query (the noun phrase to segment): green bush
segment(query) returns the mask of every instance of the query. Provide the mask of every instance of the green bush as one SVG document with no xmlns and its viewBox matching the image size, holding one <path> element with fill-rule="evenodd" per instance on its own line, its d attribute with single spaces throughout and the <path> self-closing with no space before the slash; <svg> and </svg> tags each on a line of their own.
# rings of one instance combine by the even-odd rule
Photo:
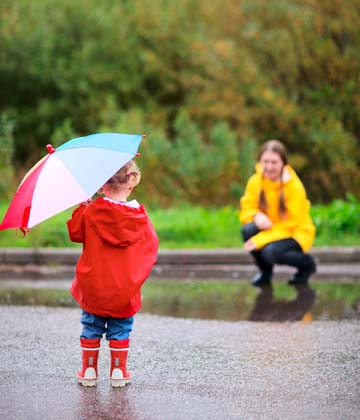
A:
<svg viewBox="0 0 360 420">
<path fill-rule="evenodd" d="M 139 132 L 148 134 L 148 145 L 141 148 L 144 172 L 148 173 L 146 191 L 150 191 L 153 202 L 163 206 L 177 206 L 184 201 L 197 205 L 226 205 L 230 199 L 234 206 L 252 170 L 257 147 L 271 137 L 282 139 L 290 151 L 290 160 L 303 179 L 313 203 L 331 202 L 334 198 L 345 199 L 347 193 L 360 194 L 359 148 L 360 108 L 358 75 L 360 71 L 359 0 L 325 0 L 296 2 L 292 1 L 245 0 L 236 5 L 231 1 L 213 0 L 210 7 L 208 0 L 152 0 L 123 1 L 65 0 L 55 5 L 53 0 L 2 0 L 0 4 L 0 114 L 12 115 L 15 166 L 19 175 L 45 154 L 45 145 L 51 141 L 57 144 L 69 137 L 103 131 Z"/>
<path fill-rule="evenodd" d="M 13 123 L 11 119 L 8 115 L 4 114 L 0 114 L 0 198 L 8 197 L 10 192 L 13 188 L 14 177 L 13 162 L 14 149 L 13 128 Z"/>
<path fill-rule="evenodd" d="M 349 194 L 346 200 L 336 200 L 326 206 L 322 205 L 314 206 L 311 211 L 317 230 L 317 243 L 332 245 L 340 242 L 340 244 L 345 236 L 349 241 L 352 236 L 355 242 L 360 236 L 360 202 L 356 200 L 355 196 Z"/>
</svg>

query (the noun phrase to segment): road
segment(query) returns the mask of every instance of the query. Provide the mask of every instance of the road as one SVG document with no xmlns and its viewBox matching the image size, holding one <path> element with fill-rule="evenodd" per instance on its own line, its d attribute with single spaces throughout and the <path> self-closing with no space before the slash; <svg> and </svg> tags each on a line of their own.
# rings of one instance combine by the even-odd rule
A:
<svg viewBox="0 0 360 420">
<path fill-rule="evenodd" d="M 80 350 L 78 344 L 80 329 L 78 309 L 62 309 L 39 307 L 22 307 L 0 306 L 0 361 L 1 376 L 0 387 L 0 417 L 4 420 L 39 420 L 118 419 L 135 420 L 230 419 L 355 420 L 360 418 L 360 323 L 355 321 L 334 322 L 330 321 L 273 323 L 243 321 L 237 322 L 211 321 L 162 317 L 140 314 L 136 317 L 129 358 L 129 366 L 133 376 L 132 384 L 124 389 L 111 389 L 108 380 L 108 350 L 106 342 L 102 342 L 99 371 L 100 377 L 97 389 L 88 389 L 78 386 L 74 375 L 80 363 Z"/>
</svg>

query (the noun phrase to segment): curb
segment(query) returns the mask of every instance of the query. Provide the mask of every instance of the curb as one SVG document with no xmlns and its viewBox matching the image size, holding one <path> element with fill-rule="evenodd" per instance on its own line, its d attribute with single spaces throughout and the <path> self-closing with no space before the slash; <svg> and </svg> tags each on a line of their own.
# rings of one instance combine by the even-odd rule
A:
<svg viewBox="0 0 360 420">
<path fill-rule="evenodd" d="M 158 256 L 158 261 L 151 272 L 151 278 L 158 279 L 178 279 L 182 280 L 195 279 L 220 280 L 224 279 L 233 280 L 248 280 L 256 271 L 251 256 L 245 250 L 236 248 L 229 249 L 197 250 L 190 249 L 174 250 L 160 250 Z M 5 280 L 18 279 L 47 280 L 56 279 L 73 279 L 76 263 L 82 248 L 42 248 L 36 249 L 0 248 L 0 279 Z M 360 281 L 360 247 L 317 247 L 312 249 L 311 253 L 317 261 L 317 271 L 313 277 L 318 280 L 347 281 Z M 286 278 L 294 272 L 293 268 L 285 266 L 275 266 L 276 277 L 280 279 Z"/>
</svg>

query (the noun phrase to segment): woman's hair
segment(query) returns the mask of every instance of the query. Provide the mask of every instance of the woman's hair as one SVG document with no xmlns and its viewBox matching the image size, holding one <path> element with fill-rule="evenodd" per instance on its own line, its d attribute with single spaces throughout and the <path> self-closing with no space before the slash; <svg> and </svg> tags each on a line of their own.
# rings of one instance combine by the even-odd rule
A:
<svg viewBox="0 0 360 420">
<path fill-rule="evenodd" d="M 124 185 L 130 183 L 134 187 L 138 185 L 140 181 L 141 177 L 141 173 L 138 167 L 134 161 L 132 159 L 127 163 L 110 178 L 106 183 L 112 190 L 117 190 L 119 186 Z"/>
<path fill-rule="evenodd" d="M 269 151 L 273 152 L 279 155 L 284 165 L 288 164 L 287 152 L 285 147 L 281 141 L 277 140 L 270 140 L 266 142 L 261 146 L 258 156 L 258 160 L 260 160 L 264 152 Z"/>
<path fill-rule="evenodd" d="M 258 157 L 258 162 L 264 153 L 264 152 L 269 151 L 276 153 L 280 157 L 282 161 L 284 167 L 288 163 L 287 152 L 285 147 L 281 141 L 277 140 L 270 140 L 265 142 L 260 149 Z M 287 208 L 286 207 L 283 189 L 283 168 L 280 175 L 281 191 L 280 189 L 278 208 L 280 216 L 283 218 L 286 216 L 286 212 Z M 266 212 L 267 208 L 267 203 L 265 193 L 262 187 L 259 196 L 259 207 L 262 212 Z"/>
</svg>

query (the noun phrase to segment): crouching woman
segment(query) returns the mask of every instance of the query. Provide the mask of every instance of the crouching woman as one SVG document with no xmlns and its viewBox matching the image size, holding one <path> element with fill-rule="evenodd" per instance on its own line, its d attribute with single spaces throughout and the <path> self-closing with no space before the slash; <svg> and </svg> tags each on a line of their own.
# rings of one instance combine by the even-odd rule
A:
<svg viewBox="0 0 360 420">
<path fill-rule="evenodd" d="M 286 150 L 283 144 L 277 140 L 270 140 L 261 147 L 255 172 L 248 181 L 243 196 L 240 200 L 240 209 L 239 218 L 242 225 L 242 233 L 244 241 L 244 248 L 251 253 L 259 270 L 252 280 L 252 284 L 257 287 L 271 284 L 274 264 L 293 266 L 297 269 L 293 277 L 287 282 L 291 285 L 302 285 L 307 284 L 310 277 L 316 270 L 316 265 L 313 257 L 308 253 L 313 243 L 315 236 L 315 227 L 310 215 L 310 203 L 307 198 L 305 188 L 293 168 L 289 165 Z"/>
</svg>

